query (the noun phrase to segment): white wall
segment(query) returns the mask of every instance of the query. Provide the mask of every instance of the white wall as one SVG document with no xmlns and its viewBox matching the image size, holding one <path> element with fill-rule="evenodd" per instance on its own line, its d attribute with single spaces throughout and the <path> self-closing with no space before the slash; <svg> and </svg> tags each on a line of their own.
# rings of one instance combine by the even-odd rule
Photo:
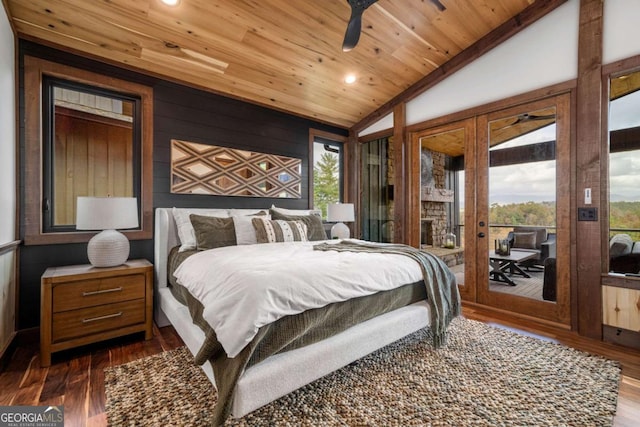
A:
<svg viewBox="0 0 640 427">
<path fill-rule="evenodd" d="M 604 7 L 603 57 L 603 62 L 606 64 L 640 54 L 640 1 L 636 0 L 605 0 Z"/>
<path fill-rule="evenodd" d="M 15 51 L 14 36 L 4 8 L 0 6 L 0 95 L 0 145 L 0 245 L 15 240 L 16 189 L 16 150 L 15 81 Z"/>
<path fill-rule="evenodd" d="M 394 115 L 393 112 L 387 115 L 369 127 L 360 132 L 359 135 L 360 136 L 368 135 L 376 132 L 392 128 L 394 124 L 393 119 Z"/>
<path fill-rule="evenodd" d="M 4 9 L 0 6 L 0 134 L 0 245 L 10 242 L 15 240 L 16 186 L 16 160 L 15 139 L 16 135 L 15 104 L 15 51 L 14 36 Z M 16 270 L 17 270 L 15 250 L 0 254 L 0 355 L 11 340 L 15 332 Z"/>
</svg>

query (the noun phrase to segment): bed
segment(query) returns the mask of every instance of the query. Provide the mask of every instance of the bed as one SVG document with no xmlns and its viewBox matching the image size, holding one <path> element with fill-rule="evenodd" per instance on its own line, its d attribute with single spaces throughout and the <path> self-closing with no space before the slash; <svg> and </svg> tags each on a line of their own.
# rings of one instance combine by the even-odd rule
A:
<svg viewBox="0 0 640 427">
<path fill-rule="evenodd" d="M 429 326 L 433 313 L 426 301 L 418 301 L 374 317 L 320 341 L 298 348 L 272 355 L 242 371 L 234 386 L 230 406 L 230 414 L 234 417 L 240 417 L 325 375 L 422 328 Z M 202 329 L 195 325 L 188 307 L 177 300 L 172 291 L 168 278 L 168 260 L 172 249 L 181 244 L 173 208 L 157 208 L 155 218 L 155 295 L 155 322 L 160 327 L 172 324 L 192 354 L 197 357 L 207 337 Z M 216 380 L 211 363 L 205 363 L 201 367 L 215 386 Z M 256 210 L 233 210 L 234 215 L 252 215 Z M 458 292 L 454 277 L 450 275 L 453 279 L 445 284 Z M 456 310 L 459 310 L 459 299 L 456 303 Z"/>
</svg>

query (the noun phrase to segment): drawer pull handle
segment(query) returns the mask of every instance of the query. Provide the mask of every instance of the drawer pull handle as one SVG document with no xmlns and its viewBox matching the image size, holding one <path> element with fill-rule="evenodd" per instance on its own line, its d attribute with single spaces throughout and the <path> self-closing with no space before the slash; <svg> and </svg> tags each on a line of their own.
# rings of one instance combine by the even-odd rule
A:
<svg viewBox="0 0 640 427">
<path fill-rule="evenodd" d="M 82 323 L 90 323 L 90 322 L 102 320 L 122 316 L 123 312 L 120 312 L 116 313 L 107 315 L 90 318 L 86 318 L 82 320 Z"/>
<path fill-rule="evenodd" d="M 122 287 L 116 287 L 118 288 L 113 288 L 101 290 L 85 292 L 81 293 L 83 297 L 106 293 L 117 292 L 122 291 Z"/>
</svg>

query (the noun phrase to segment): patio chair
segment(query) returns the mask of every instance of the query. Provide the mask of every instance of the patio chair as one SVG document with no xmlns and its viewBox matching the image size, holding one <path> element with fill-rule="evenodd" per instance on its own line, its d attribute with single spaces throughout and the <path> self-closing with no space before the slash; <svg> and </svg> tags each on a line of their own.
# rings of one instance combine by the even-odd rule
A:
<svg viewBox="0 0 640 427">
<path fill-rule="evenodd" d="M 520 266 L 527 269 L 532 268 L 544 269 L 544 263 L 547 258 L 556 258 L 556 233 L 548 233 L 545 227 L 527 226 L 516 226 L 509 233 L 507 237 L 512 250 L 536 253 L 537 257 L 521 262 Z"/>
</svg>

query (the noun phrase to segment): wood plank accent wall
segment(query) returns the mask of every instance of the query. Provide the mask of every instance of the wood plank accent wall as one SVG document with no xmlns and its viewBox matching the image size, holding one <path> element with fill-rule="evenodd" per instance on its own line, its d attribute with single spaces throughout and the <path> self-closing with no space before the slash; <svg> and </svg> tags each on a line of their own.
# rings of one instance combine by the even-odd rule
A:
<svg viewBox="0 0 640 427">
<path fill-rule="evenodd" d="M 154 93 L 153 140 L 153 207 L 208 207 L 217 208 L 228 207 L 249 208 L 276 205 L 293 209 L 308 207 L 309 153 L 309 132 L 311 128 L 347 137 L 347 130 L 261 107 L 108 65 L 20 39 L 19 47 L 20 63 L 20 93 L 24 94 L 22 79 L 22 58 L 27 55 L 60 62 L 67 65 L 150 86 Z M 302 199 L 275 199 L 221 196 L 170 194 L 170 144 L 171 138 L 294 157 L 302 159 Z M 33 327 L 39 325 L 40 287 L 40 277 L 47 267 L 87 263 L 86 243 L 77 244 L 24 246 L 21 250 L 20 266 L 19 316 L 18 329 Z M 153 240 L 132 240 L 130 258 L 143 258 L 153 261 Z M 25 129 L 20 127 L 20 158 L 24 159 L 24 147 Z M 32 196 L 29 188 L 21 187 L 22 204 Z M 24 122 L 24 110 L 21 104 L 20 123 Z M 20 164 L 20 173 L 24 174 L 24 163 Z"/>
<path fill-rule="evenodd" d="M 606 204 L 606 194 L 601 194 L 600 187 L 601 176 L 600 171 L 601 150 L 602 84 L 601 76 L 603 48 L 602 36 L 603 32 L 603 0 L 581 0 L 578 54 L 578 78 L 577 82 L 576 129 L 576 204 L 578 208 L 585 206 L 583 194 L 585 188 L 591 188 L 593 204 L 589 207 L 595 207 L 602 213 L 601 205 Z M 598 221 L 578 221 L 576 225 L 575 243 L 577 268 L 578 330 L 581 335 L 596 339 L 602 339 L 601 256 L 601 215 Z"/>
</svg>

